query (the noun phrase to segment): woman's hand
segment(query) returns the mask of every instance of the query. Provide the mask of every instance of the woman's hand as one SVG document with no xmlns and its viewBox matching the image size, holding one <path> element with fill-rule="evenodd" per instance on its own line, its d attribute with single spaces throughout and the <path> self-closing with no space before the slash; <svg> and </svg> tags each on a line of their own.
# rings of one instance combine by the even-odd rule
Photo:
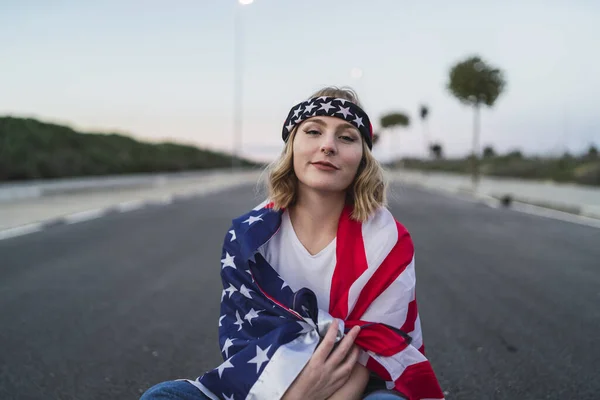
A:
<svg viewBox="0 0 600 400">
<path fill-rule="evenodd" d="M 363 394 L 370 378 L 370 372 L 366 367 L 357 362 L 354 367 L 350 376 L 346 383 L 331 396 L 326 400 L 359 400 L 363 398 Z"/>
<path fill-rule="evenodd" d="M 304 368 L 283 396 L 282 400 L 323 400 L 328 398 L 344 385 L 350 376 L 358 359 L 359 353 L 359 348 L 353 345 L 360 330 L 358 326 L 354 327 L 341 341 L 332 353 L 338 328 L 337 318 L 330 326 L 325 336 Z"/>
</svg>

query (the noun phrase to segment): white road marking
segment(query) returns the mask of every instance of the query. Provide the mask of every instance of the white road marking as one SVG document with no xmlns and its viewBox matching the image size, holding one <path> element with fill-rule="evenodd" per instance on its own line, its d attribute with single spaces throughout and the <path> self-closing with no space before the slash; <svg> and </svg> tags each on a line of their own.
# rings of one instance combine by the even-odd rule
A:
<svg viewBox="0 0 600 400">
<path fill-rule="evenodd" d="M 118 204 L 116 207 L 119 211 L 124 212 L 135 210 L 140 208 L 144 206 L 144 201 L 138 200 L 132 200 L 134 201 L 130 201 Z"/>
<path fill-rule="evenodd" d="M 34 223 L 7 229 L 0 231 L 0 240 L 11 238 L 40 231 L 42 228 L 43 224 L 39 223 Z"/>
<path fill-rule="evenodd" d="M 71 224 L 86 221 L 100 217 L 101 215 L 105 213 L 106 209 L 91 209 L 93 210 L 88 210 L 68 215 L 63 218 L 67 224 Z"/>
</svg>

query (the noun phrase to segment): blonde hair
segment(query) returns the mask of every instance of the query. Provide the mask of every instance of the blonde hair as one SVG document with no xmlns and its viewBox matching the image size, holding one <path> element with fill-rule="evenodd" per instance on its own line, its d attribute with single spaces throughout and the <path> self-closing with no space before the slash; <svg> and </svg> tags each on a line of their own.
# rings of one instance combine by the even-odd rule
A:
<svg viewBox="0 0 600 400">
<path fill-rule="evenodd" d="M 363 139 L 363 156 L 353 183 L 347 188 L 347 203 L 353 205 L 353 210 L 350 217 L 356 221 L 365 222 L 378 208 L 387 206 L 386 190 L 388 185 L 385 180 L 383 168 L 373 155 Z M 294 204 L 296 200 L 297 185 L 298 181 L 293 169 L 293 141 L 298 129 L 294 129 L 291 133 L 279 158 L 266 167 L 268 197 L 276 211 L 287 208 Z M 348 88 L 326 87 L 313 94 L 310 98 L 325 96 L 342 98 L 362 107 L 354 90 Z"/>
</svg>

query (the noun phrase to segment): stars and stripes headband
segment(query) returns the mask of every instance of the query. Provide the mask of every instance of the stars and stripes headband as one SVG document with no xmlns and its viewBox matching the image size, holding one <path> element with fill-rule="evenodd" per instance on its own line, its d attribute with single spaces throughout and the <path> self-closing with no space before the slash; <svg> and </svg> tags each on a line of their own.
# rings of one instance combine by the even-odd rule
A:
<svg viewBox="0 0 600 400">
<path fill-rule="evenodd" d="M 357 128 L 360 132 L 370 149 L 372 149 L 373 139 L 373 132 L 371 123 L 367 114 L 357 105 L 347 100 L 339 98 L 326 96 L 309 99 L 298 104 L 291 109 L 285 121 L 282 133 L 282 137 L 285 143 L 294 128 L 302 122 L 312 117 L 319 116 L 327 116 L 339 118 L 348 122 Z"/>
</svg>

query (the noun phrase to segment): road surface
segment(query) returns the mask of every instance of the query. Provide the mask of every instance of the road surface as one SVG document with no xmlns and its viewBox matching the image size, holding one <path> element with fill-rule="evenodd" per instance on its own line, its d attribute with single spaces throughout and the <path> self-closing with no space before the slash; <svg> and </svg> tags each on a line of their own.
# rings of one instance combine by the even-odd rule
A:
<svg viewBox="0 0 600 400">
<path fill-rule="evenodd" d="M 177 201 L 70 225 L 55 226 L 40 232 L 0 241 L 0 399 L 137 399 L 146 388 L 163 380 L 186 377 L 192 379 L 220 363 L 217 334 L 221 286 L 219 278 L 221 244 L 231 219 L 259 203 L 251 185 L 197 198 Z M 597 342 L 600 329 L 600 229 L 499 209 L 417 189 L 396 187 L 390 200 L 392 213 L 410 230 L 415 242 L 419 303 L 427 352 L 448 399 L 598 399 L 600 395 L 600 347 Z"/>
</svg>

